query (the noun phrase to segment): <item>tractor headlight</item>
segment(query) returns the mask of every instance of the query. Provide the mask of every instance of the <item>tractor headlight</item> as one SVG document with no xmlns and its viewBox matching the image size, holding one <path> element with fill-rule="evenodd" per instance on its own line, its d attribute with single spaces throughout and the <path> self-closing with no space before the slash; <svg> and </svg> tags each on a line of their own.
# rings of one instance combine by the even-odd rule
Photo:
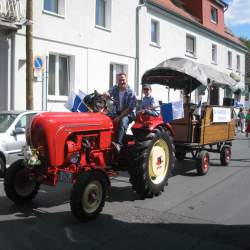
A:
<svg viewBox="0 0 250 250">
<path fill-rule="evenodd" d="M 35 149 L 30 147 L 31 146 L 25 146 L 23 149 L 24 159 L 27 164 L 28 165 L 32 166 L 36 165 L 40 165 L 41 163 L 41 162 L 38 158 L 39 153 L 38 150 Z"/>
</svg>

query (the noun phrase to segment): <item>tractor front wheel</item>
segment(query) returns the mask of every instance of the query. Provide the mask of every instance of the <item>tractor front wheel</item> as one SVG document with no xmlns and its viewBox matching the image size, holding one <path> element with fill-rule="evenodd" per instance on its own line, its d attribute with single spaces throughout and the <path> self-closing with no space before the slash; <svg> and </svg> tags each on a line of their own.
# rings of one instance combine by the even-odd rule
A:
<svg viewBox="0 0 250 250">
<path fill-rule="evenodd" d="M 108 185 L 107 180 L 103 173 L 96 171 L 90 171 L 88 172 L 82 172 L 78 177 L 72 189 L 70 203 L 72 213 L 75 217 L 81 221 L 85 221 L 93 219 L 98 216 L 104 207 L 107 188 Z"/>
<path fill-rule="evenodd" d="M 4 181 L 4 187 L 7 197 L 17 204 L 22 204 L 31 201 L 37 194 L 40 187 L 40 183 L 37 182 L 34 177 L 30 173 L 30 169 L 26 168 L 23 160 L 19 160 L 14 163 L 8 168 L 7 169 Z"/>
<path fill-rule="evenodd" d="M 167 130 L 161 127 L 150 133 L 145 136 L 137 138 L 136 142 L 134 147 L 132 160 L 129 169 L 130 177 L 130 181 L 134 190 L 143 198 L 152 197 L 159 194 L 163 191 L 165 186 L 167 185 L 169 174 L 173 167 L 174 161 L 174 147 L 172 142 L 172 138 Z"/>
</svg>

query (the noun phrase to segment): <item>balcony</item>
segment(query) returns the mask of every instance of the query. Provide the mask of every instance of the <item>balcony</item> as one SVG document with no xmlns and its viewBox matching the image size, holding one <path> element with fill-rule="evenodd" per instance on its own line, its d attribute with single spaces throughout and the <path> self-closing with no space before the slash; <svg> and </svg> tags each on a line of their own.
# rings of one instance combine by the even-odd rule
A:
<svg viewBox="0 0 250 250">
<path fill-rule="evenodd" d="M 0 31 L 4 31 L 9 32 L 14 31 L 21 27 L 22 23 L 24 23 L 25 19 L 25 15 L 23 6 L 22 5 L 21 0 L 0 0 Z"/>
</svg>

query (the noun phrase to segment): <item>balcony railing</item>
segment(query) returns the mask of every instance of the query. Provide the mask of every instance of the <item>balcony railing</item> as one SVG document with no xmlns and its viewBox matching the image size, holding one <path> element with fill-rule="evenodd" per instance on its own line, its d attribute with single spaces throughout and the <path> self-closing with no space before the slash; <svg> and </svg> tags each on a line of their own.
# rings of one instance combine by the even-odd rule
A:
<svg viewBox="0 0 250 250">
<path fill-rule="evenodd" d="M 21 0 L 0 0 L 0 20 L 11 23 L 16 23 L 16 24 L 20 23 L 25 20 L 25 15 L 23 6 Z"/>
</svg>

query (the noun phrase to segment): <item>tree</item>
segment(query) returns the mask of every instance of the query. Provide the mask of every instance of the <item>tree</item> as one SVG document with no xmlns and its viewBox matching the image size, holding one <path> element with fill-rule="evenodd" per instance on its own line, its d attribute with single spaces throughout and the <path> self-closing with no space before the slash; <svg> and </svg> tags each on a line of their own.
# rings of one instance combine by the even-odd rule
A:
<svg viewBox="0 0 250 250">
<path fill-rule="evenodd" d="M 250 52 L 250 39 L 241 37 L 240 39 L 243 43 L 244 41 L 245 46 L 247 47 L 249 52 Z"/>
</svg>

